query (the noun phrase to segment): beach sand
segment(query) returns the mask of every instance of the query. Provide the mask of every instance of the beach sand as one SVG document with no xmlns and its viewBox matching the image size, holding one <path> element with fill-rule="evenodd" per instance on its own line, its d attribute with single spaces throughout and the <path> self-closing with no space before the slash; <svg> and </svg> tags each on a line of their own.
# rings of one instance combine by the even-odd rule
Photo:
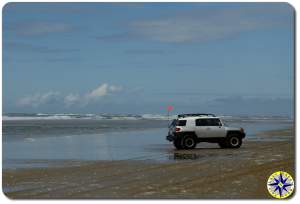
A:
<svg viewBox="0 0 300 204">
<path fill-rule="evenodd" d="M 289 173 L 295 178 L 295 135 L 293 129 L 263 132 L 257 135 L 261 137 L 286 136 L 286 140 L 264 141 L 253 141 L 245 140 L 240 149 L 220 149 L 216 144 L 200 145 L 196 150 L 175 150 L 171 144 L 165 147 L 169 149 L 172 160 L 168 161 L 136 160 L 78 162 L 66 161 L 64 165 L 59 167 L 8 170 L 3 170 L 3 185 L 7 197 L 21 199 L 42 198 L 46 199 L 51 198 L 61 199 L 76 198 L 125 199 L 129 198 L 160 199 L 174 199 L 178 198 L 199 199 L 220 199 L 224 198 L 243 199 L 267 199 L 272 198 L 269 194 L 266 187 L 268 177 L 274 172 L 281 170 Z"/>
</svg>

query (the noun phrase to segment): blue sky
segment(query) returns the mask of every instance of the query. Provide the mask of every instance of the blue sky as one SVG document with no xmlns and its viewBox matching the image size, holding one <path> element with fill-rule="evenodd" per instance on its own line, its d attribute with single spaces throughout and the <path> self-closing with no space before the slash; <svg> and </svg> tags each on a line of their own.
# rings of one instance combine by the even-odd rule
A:
<svg viewBox="0 0 300 204">
<path fill-rule="evenodd" d="M 291 115 L 293 106 L 294 54 L 294 10 L 289 4 L 283 3 L 106 3 L 8 3 L 3 10 L 3 112 L 49 112 L 108 113 L 166 113 L 166 105 L 173 105 L 175 113 L 186 112 L 212 112 L 220 114 L 283 115 Z"/>
</svg>

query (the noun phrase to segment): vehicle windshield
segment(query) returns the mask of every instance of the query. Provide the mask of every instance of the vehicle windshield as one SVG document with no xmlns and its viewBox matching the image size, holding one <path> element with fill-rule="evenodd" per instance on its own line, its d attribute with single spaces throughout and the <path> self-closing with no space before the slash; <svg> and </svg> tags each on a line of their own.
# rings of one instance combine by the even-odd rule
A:
<svg viewBox="0 0 300 204">
<path fill-rule="evenodd" d="M 169 127 L 173 127 L 176 126 L 177 122 L 177 119 L 176 119 L 172 120 L 172 121 L 169 126 Z"/>
</svg>

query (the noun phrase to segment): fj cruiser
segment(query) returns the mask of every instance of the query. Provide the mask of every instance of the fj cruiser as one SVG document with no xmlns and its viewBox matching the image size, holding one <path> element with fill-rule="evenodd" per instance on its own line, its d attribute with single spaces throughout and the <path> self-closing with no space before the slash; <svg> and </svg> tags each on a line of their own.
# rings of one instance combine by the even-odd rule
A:
<svg viewBox="0 0 300 204">
<path fill-rule="evenodd" d="M 218 143 L 221 148 L 239 148 L 242 144 L 242 140 L 246 135 L 243 128 L 237 128 L 229 127 L 225 126 L 218 116 L 217 118 L 214 114 L 184 114 L 180 115 L 179 114 L 177 119 L 173 120 L 169 127 L 168 135 L 166 138 L 168 141 L 173 142 L 174 146 L 178 149 L 193 149 L 196 147 L 197 143 L 204 142 Z"/>
</svg>

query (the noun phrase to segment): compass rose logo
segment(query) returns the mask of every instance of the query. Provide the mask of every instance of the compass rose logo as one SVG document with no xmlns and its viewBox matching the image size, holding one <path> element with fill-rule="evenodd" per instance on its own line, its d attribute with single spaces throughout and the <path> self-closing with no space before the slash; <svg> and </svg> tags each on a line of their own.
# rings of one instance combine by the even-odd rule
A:
<svg viewBox="0 0 300 204">
<path fill-rule="evenodd" d="M 282 171 L 277 171 L 270 176 L 267 183 L 267 187 L 270 194 L 274 197 L 280 199 L 286 198 L 292 194 L 294 189 L 294 183 L 293 179 L 289 173 Z"/>
</svg>

